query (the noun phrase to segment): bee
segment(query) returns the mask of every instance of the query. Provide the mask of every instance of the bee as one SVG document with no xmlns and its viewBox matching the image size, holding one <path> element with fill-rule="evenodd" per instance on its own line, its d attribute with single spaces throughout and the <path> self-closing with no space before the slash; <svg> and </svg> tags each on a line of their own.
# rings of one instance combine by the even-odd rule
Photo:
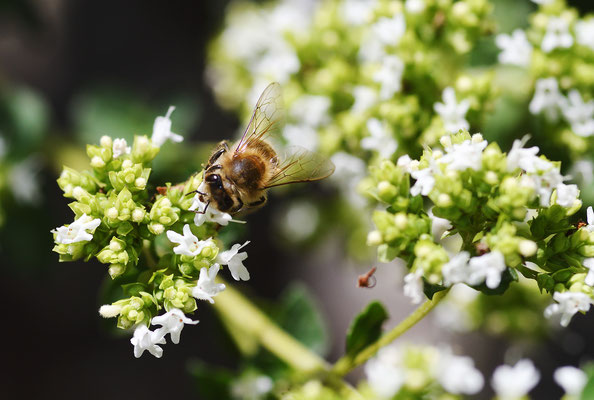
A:
<svg viewBox="0 0 594 400">
<path fill-rule="evenodd" d="M 231 146 L 224 140 L 214 149 L 205 166 L 204 180 L 198 192 L 200 201 L 206 203 L 205 212 L 209 205 L 214 207 L 221 212 L 232 214 L 243 213 L 260 208 L 267 202 L 267 190 L 273 187 L 295 183 L 316 181 L 330 176 L 334 171 L 334 164 L 326 157 L 297 146 L 287 147 L 285 156 L 278 153 L 270 142 L 280 137 L 283 112 L 280 87 L 279 83 L 271 83 L 262 93 L 256 105 L 250 120 L 240 140 Z"/>
</svg>

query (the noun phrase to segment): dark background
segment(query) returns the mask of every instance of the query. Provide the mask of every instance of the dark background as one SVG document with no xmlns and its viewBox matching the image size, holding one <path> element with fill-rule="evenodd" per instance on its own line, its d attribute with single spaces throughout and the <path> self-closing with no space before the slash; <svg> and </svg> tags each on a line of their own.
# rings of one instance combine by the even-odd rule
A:
<svg viewBox="0 0 594 400">
<path fill-rule="evenodd" d="M 179 345 L 167 345 L 162 360 L 145 355 L 140 359 L 134 359 L 128 335 L 113 336 L 97 313 L 106 267 L 96 262 L 58 263 L 49 230 L 71 220 L 72 214 L 55 181 L 60 171 L 54 166 L 48 165 L 40 174 L 44 201 L 40 211 L 21 206 L 13 210 L 1 232 L 0 260 L 2 273 L 4 350 L 0 359 L 10 374 L 3 374 L 1 389 L 4 398 L 90 399 L 159 398 L 178 396 L 199 398 L 196 386 L 187 371 L 188 360 L 197 359 L 234 368 L 236 361 L 209 307 L 201 307 L 197 317 L 202 321 L 196 329 L 186 328 Z M 13 1 L 0 0 L 0 88 L 15 85 L 27 86 L 39 92 L 49 105 L 51 140 L 77 140 L 73 127 L 73 105 L 77 96 L 93 87 L 114 87 L 133 93 L 139 101 L 160 107 L 162 116 L 172 100 L 182 96 L 198 106 L 195 122 L 184 134 L 187 142 L 214 141 L 233 136 L 239 120 L 218 108 L 203 78 L 206 44 L 220 26 L 227 1 L 87 1 L 77 0 Z M 280 200 L 249 219 L 247 235 L 252 241 L 247 264 L 253 279 L 241 287 L 264 298 L 273 299 L 295 278 L 308 281 L 322 300 L 322 311 L 331 316 L 330 328 L 339 339 L 353 314 L 377 293 L 341 293 L 340 284 L 349 287 L 361 270 L 350 266 L 342 277 L 337 277 L 341 261 L 329 256 L 305 269 L 306 256 L 275 246 L 268 233 L 274 217 L 283 204 Z M 560 390 L 550 382 L 554 366 L 577 363 L 594 355 L 591 338 L 592 318 L 577 316 L 571 327 L 533 354 L 543 378 L 533 398 L 559 398 Z M 471 355 L 478 353 L 477 361 L 489 375 L 493 366 L 502 362 L 503 342 L 470 337 L 459 343 Z M 394 302 L 400 298 L 393 286 L 381 293 Z M 339 340 L 332 348 L 331 359 L 339 357 L 342 344 Z M 428 325 L 421 334 L 439 337 Z M 411 308 L 395 304 L 403 316 Z M 316 267 L 326 267 L 330 270 L 320 271 Z"/>
</svg>

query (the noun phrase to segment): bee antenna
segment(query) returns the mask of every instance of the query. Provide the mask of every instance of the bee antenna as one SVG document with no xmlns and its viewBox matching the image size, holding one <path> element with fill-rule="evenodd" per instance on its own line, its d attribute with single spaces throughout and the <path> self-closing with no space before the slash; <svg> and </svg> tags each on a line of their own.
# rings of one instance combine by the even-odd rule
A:
<svg viewBox="0 0 594 400">
<path fill-rule="evenodd" d="M 192 194 L 197 193 L 204 196 L 207 194 L 205 193 L 204 193 L 198 190 L 194 190 L 194 191 L 189 192 L 184 196 L 188 196 Z"/>
</svg>

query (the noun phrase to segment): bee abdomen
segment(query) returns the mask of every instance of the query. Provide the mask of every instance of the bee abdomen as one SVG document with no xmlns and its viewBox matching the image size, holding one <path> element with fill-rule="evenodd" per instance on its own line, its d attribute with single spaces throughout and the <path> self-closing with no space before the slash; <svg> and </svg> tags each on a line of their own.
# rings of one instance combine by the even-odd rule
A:
<svg viewBox="0 0 594 400">
<path fill-rule="evenodd" d="M 248 156 L 244 157 L 239 157 L 233 160 L 230 177 L 235 183 L 236 185 L 250 189 L 257 189 L 260 187 L 260 183 L 266 172 L 266 166 L 258 157 L 252 156 Z"/>
</svg>

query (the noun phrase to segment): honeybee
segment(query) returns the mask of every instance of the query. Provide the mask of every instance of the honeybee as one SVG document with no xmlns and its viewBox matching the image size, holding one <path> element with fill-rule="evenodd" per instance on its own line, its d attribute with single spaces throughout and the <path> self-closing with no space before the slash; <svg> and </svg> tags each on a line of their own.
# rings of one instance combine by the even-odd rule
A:
<svg viewBox="0 0 594 400">
<path fill-rule="evenodd" d="M 240 140 L 231 146 L 224 140 L 214 150 L 205 166 L 204 183 L 198 191 L 200 201 L 206 202 L 203 214 L 209 205 L 213 206 L 221 212 L 233 214 L 242 213 L 262 207 L 267 201 L 267 192 L 269 188 L 294 183 L 316 181 L 330 176 L 334 171 L 334 165 L 330 160 L 323 156 L 303 148 L 294 146 L 288 147 L 285 156 L 278 155 L 269 141 L 279 137 L 283 116 L 280 85 L 272 82 L 262 93 L 256 105 L 250 120 Z"/>
</svg>

